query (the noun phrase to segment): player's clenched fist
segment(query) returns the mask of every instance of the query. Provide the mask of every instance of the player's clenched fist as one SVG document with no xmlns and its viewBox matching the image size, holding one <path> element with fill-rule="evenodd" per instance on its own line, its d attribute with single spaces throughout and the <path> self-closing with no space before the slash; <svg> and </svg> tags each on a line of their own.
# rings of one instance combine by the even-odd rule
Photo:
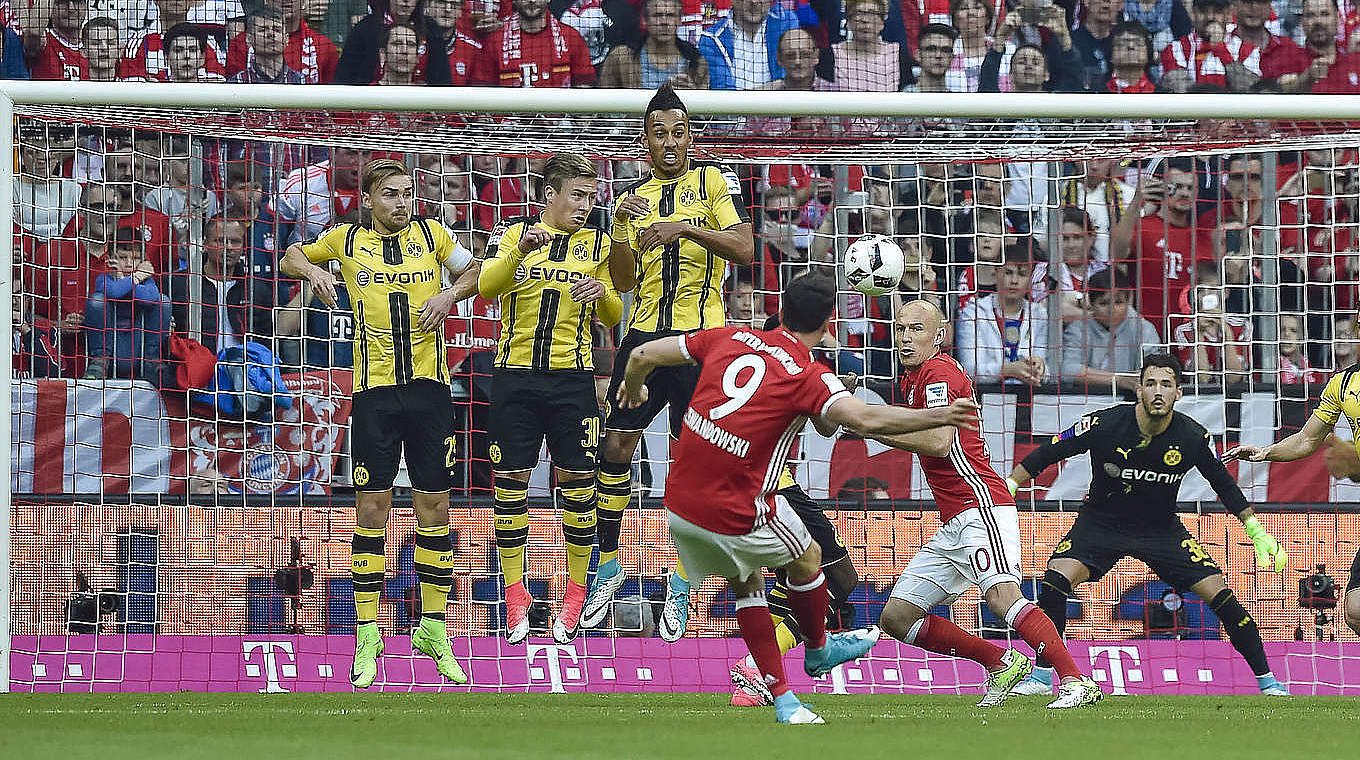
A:
<svg viewBox="0 0 1360 760">
<path fill-rule="evenodd" d="M 313 265 L 307 274 L 307 279 L 311 286 L 314 294 L 320 301 L 328 307 L 333 308 L 337 307 L 337 279 L 328 269 Z"/>
<path fill-rule="evenodd" d="M 624 221 L 645 216 L 649 211 L 650 205 L 647 199 L 640 195 L 631 193 L 624 196 L 616 206 L 614 216 L 616 221 Z"/>
<path fill-rule="evenodd" d="M 552 241 L 553 235 L 545 229 L 534 226 L 527 226 L 518 242 L 518 248 L 521 254 L 528 254 L 548 244 Z"/>
<path fill-rule="evenodd" d="M 648 399 L 648 390 L 646 385 L 638 385 L 637 388 L 630 390 L 629 385 L 626 381 L 625 383 L 621 384 L 618 390 L 617 395 L 618 406 L 623 409 L 638 407 L 645 403 Z"/>
</svg>

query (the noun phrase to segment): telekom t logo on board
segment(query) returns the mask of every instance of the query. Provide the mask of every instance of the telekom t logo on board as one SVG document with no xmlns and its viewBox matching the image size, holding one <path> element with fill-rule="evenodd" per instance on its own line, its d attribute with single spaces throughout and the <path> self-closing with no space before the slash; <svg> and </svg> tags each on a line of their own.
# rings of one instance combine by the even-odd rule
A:
<svg viewBox="0 0 1360 760">
<path fill-rule="evenodd" d="M 1139 650 L 1133 646 L 1091 646 L 1088 650 L 1088 656 L 1093 669 L 1097 666 L 1099 658 L 1103 655 L 1108 659 L 1107 671 L 1112 695 L 1126 695 L 1126 673 L 1129 681 L 1142 681 Z M 1129 656 L 1129 669 L 1125 671 L 1124 654 Z"/>
<path fill-rule="evenodd" d="M 528 644 L 527 649 L 527 663 L 529 667 L 529 679 L 530 683 L 548 681 L 552 693 L 565 693 L 564 684 L 582 685 L 587 683 L 574 646 L 562 645 Z M 542 665 L 535 664 L 541 660 Z"/>
<path fill-rule="evenodd" d="M 289 693 L 280 683 L 280 677 L 291 679 L 297 678 L 297 668 L 292 642 L 252 641 L 243 641 L 244 672 L 247 677 L 257 678 L 263 675 L 266 680 L 265 688 L 259 689 L 259 693 Z M 257 649 L 260 653 L 261 662 L 253 661 Z"/>
</svg>

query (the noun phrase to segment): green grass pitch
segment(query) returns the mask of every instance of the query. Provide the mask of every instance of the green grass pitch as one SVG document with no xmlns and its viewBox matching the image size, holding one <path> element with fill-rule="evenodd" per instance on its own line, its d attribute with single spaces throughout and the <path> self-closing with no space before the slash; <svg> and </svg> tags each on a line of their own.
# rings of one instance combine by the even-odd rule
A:
<svg viewBox="0 0 1360 760">
<path fill-rule="evenodd" d="M 224 758 L 246 760 L 447 758 L 573 760 L 810 758 L 814 760 L 995 758 L 999 760 L 1050 758 L 1205 760 L 1262 758 L 1339 760 L 1360 757 L 1360 701 L 1353 698 L 1108 697 L 1096 707 L 1054 714 L 1041 698 L 1014 698 L 1001 708 L 982 710 L 972 706 L 977 697 L 861 696 L 810 695 L 807 699 L 828 722 L 827 726 L 775 726 L 770 708 L 729 708 L 726 695 L 667 694 L 573 695 L 360 694 L 184 695 L 0 695 L 0 758 L 95 758 L 99 760 Z"/>
</svg>

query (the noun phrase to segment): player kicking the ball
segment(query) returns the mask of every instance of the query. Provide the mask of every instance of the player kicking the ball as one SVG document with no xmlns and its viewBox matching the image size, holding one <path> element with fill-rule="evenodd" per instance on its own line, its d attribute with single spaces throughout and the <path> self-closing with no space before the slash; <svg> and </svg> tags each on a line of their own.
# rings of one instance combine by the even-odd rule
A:
<svg viewBox="0 0 1360 760">
<path fill-rule="evenodd" d="M 1061 631 L 1065 626 L 1068 597 L 1077 584 L 1098 580 L 1126 555 L 1139 558 L 1179 593 L 1194 592 L 1220 618 L 1232 644 L 1252 668 L 1262 694 L 1287 697 L 1289 693 L 1271 672 L 1257 625 L 1227 585 L 1220 568 L 1184 527 L 1175 512 L 1178 493 L 1185 474 L 1198 467 L 1227 509 L 1237 515 L 1254 544 L 1260 566 L 1282 572 L 1288 556 L 1260 524 L 1242 492 L 1217 456 L 1207 430 L 1189 417 L 1173 409 L 1181 394 L 1181 364 L 1169 354 L 1150 354 L 1143 360 L 1135 404 L 1122 404 L 1083 416 L 1077 423 L 1025 457 L 1007 478 L 1012 494 L 1018 486 L 1057 462 L 1089 451 L 1093 473 L 1089 491 L 1073 527 L 1058 544 L 1045 573 L 1038 603 Z M 1049 694 L 1052 690 L 1052 672 L 1043 666 L 1015 690 L 1020 694 Z"/>
<path fill-rule="evenodd" d="M 863 434 L 885 435 L 974 423 L 977 406 L 968 398 L 922 410 L 867 405 L 852 396 L 832 372 L 812 359 L 810 351 L 824 337 L 835 302 L 834 284 L 827 279 L 807 274 L 790 282 L 783 293 L 780 329 L 770 331 L 725 327 L 654 339 L 635 348 L 629 358 L 617 400 L 622 409 L 643 405 L 650 395 L 645 382 L 654 368 L 701 364 L 698 382 L 684 418 L 665 488 L 668 523 L 677 554 L 696 582 L 712 574 L 726 578 L 734 594 L 739 629 L 773 697 L 777 722 L 800 724 L 825 722 L 800 702 L 785 680 L 781 655 L 765 598 L 763 568 L 781 568 L 787 573 L 788 605 L 806 641 L 804 670 L 815 677 L 869 652 L 878 636 L 877 628 L 827 635 L 828 592 L 819 549 L 786 499 L 776 491 L 790 446 L 809 417 L 819 417 Z"/>
<path fill-rule="evenodd" d="M 1048 708 L 1071 708 L 1095 703 L 1103 697 L 1099 687 L 1078 669 L 1050 618 L 1021 595 L 1019 582 L 1020 548 L 1017 509 L 1004 481 L 991 467 L 986 445 L 979 431 L 939 428 L 906 435 L 874 435 L 875 441 L 916 453 L 938 506 L 942 525 L 902 572 L 879 619 L 883 630 L 899 640 L 938 653 L 976 660 L 988 670 L 987 691 L 978 707 L 997 706 L 1032 670 L 1032 661 L 1017 649 L 1006 650 L 966 632 L 948 620 L 925 612 L 936 605 L 952 601 L 975 584 L 991 610 L 1006 621 L 1032 648 L 1053 663 L 1062 679 L 1059 696 Z M 939 352 L 944 338 L 944 316 L 934 304 L 918 299 L 902 306 L 896 314 L 895 329 L 900 361 L 907 374 L 901 381 L 908 407 L 919 409 L 944 408 L 956 399 L 973 399 L 975 387 L 956 360 Z"/>
</svg>

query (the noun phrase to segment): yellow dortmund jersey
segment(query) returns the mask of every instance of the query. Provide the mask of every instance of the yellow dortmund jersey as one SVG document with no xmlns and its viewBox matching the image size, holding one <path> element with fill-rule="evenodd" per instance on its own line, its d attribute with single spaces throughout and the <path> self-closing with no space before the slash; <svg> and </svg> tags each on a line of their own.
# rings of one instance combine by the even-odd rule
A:
<svg viewBox="0 0 1360 760">
<path fill-rule="evenodd" d="M 1313 413 L 1330 426 L 1335 426 L 1343 415 L 1348 420 L 1355 435 L 1354 446 L 1360 455 L 1360 363 L 1333 375 L 1325 387 L 1319 403 Z"/>
<path fill-rule="evenodd" d="M 790 467 L 786 465 L 781 473 L 776 487 L 776 491 L 779 491 L 789 487 L 797 485 L 796 481 L 792 475 Z"/>
<path fill-rule="evenodd" d="M 608 264 L 609 238 L 603 231 L 587 226 L 572 234 L 551 227 L 537 217 L 523 217 L 502 221 L 489 239 L 485 261 L 479 275 L 478 290 L 485 299 L 500 298 L 501 336 L 495 362 L 495 367 L 540 370 L 593 370 L 591 323 L 597 314 L 606 325 L 617 325 L 622 313 L 622 301 L 612 285 Z M 576 303 L 569 294 L 573 284 L 589 275 L 606 285 L 606 295 L 589 304 Z M 518 248 L 525 231 L 533 225 L 554 235 L 550 243 L 525 255 Z"/>
<path fill-rule="evenodd" d="M 731 171 L 713 164 L 693 163 L 689 171 L 676 179 L 662 180 L 650 175 L 620 194 L 636 193 L 649 201 L 649 214 L 628 221 L 628 242 L 638 260 L 638 278 L 629 329 L 648 332 L 693 330 L 724 325 L 724 311 L 720 290 L 726 262 L 696 242 L 685 238 L 644 251 L 637 251 L 637 238 L 639 231 L 656 222 L 688 221 L 696 226 L 716 230 L 726 229 L 750 220 L 743 205 L 739 181 Z"/>
<path fill-rule="evenodd" d="M 355 393 L 379 386 L 403 385 L 419 377 L 448 383 L 447 357 L 441 327 L 433 333 L 416 328 L 419 312 L 427 300 L 441 290 L 441 266 L 455 251 L 456 245 L 442 224 L 430 219 L 415 219 L 397 234 L 381 235 L 369 227 L 344 222 L 328 230 L 316 240 L 301 247 L 312 264 L 338 260 L 343 280 L 354 304 L 356 331 L 353 356 Z"/>
</svg>

